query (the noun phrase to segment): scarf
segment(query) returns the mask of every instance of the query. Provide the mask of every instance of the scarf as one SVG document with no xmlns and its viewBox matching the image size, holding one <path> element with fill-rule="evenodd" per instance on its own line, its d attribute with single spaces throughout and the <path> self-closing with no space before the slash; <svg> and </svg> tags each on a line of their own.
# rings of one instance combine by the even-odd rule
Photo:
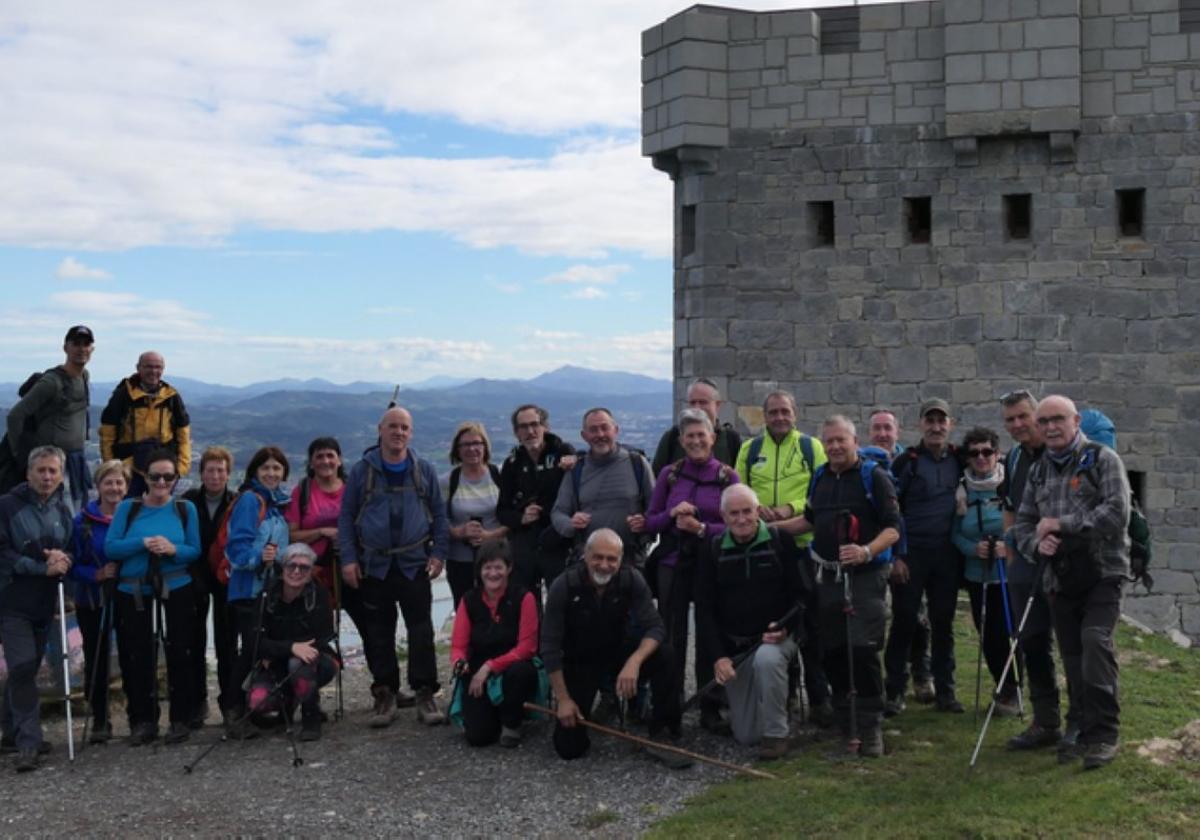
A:
<svg viewBox="0 0 1200 840">
<path fill-rule="evenodd" d="M 998 460 L 994 469 L 990 474 L 980 477 L 975 477 L 969 468 L 965 471 L 955 493 L 956 513 L 960 516 L 966 516 L 968 501 L 968 492 L 994 492 L 1004 480 L 1005 474 L 1004 463 Z"/>
</svg>

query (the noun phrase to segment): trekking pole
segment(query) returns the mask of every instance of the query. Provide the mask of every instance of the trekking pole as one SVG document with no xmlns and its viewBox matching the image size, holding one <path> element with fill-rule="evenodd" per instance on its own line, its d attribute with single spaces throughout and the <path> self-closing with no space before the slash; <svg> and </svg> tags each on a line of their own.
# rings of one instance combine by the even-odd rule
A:
<svg viewBox="0 0 1200 840">
<path fill-rule="evenodd" d="M 768 772 L 728 762 L 675 746 L 628 733 L 581 718 L 578 721 L 578 725 L 634 743 L 647 747 L 684 756 L 701 762 L 758 778 L 777 780 L 776 776 Z M 526 710 L 540 713 L 554 719 L 556 714 L 552 709 L 526 701 L 523 705 Z"/>
<path fill-rule="evenodd" d="M 1002 601 L 1003 612 L 1005 620 L 1006 632 L 1011 642 L 1014 630 L 1008 585 L 1005 567 L 1005 562 L 1002 558 L 996 565 Z M 1017 689 L 1018 712 L 1020 719 L 1024 720 L 1025 711 L 1023 695 L 1022 660 L 1018 657 L 1015 664 L 1016 676 L 1015 681 Z M 996 540 L 996 536 L 989 536 L 990 552 L 994 554 Z"/>
<path fill-rule="evenodd" d="M 997 700 L 999 696 L 999 685 L 1002 685 L 1016 659 L 1019 643 L 1032 608 L 1048 558 L 1039 552 L 1034 574 L 1034 579 L 1030 594 L 1026 602 L 1020 622 L 1010 642 L 1010 650 L 999 680 L 969 763 L 969 769 L 973 770 L 989 725 L 994 713 Z"/>
<path fill-rule="evenodd" d="M 388 409 L 395 408 L 398 404 L 398 396 L 400 389 L 400 384 L 396 384 L 392 395 L 391 399 L 388 404 Z"/>
<path fill-rule="evenodd" d="M 857 711 L 857 695 L 852 638 L 852 625 L 855 612 L 852 601 L 852 589 L 851 574 L 843 567 L 839 566 L 838 572 L 843 578 L 843 612 L 845 617 L 847 658 L 848 662 L 848 683 L 847 694 L 849 705 L 849 738 L 847 744 L 847 752 L 851 755 L 857 755 L 861 748 L 861 738 L 858 730 Z M 852 513 L 848 510 L 843 510 L 838 513 L 836 535 L 837 551 L 836 556 L 840 565 L 840 550 L 843 545 L 849 543 L 852 526 Z"/>
<path fill-rule="evenodd" d="M 160 648 L 164 647 L 163 630 L 161 603 L 162 581 L 159 566 L 159 555 L 150 552 L 149 559 L 150 580 L 152 589 L 151 600 L 151 614 L 153 647 L 151 659 L 153 711 L 153 720 L 156 727 L 160 714 L 160 700 L 158 662 Z"/>
<path fill-rule="evenodd" d="M 978 725 L 983 667 L 987 614 L 987 592 L 988 582 L 986 578 L 990 571 L 985 567 L 984 578 L 981 585 L 981 601 L 978 640 L 977 671 L 974 716 L 974 725 Z"/>
<path fill-rule="evenodd" d="M 85 748 L 88 738 L 90 723 L 95 710 L 93 700 L 100 669 L 99 665 L 101 650 L 108 656 L 108 638 L 111 634 L 110 622 L 113 611 L 113 600 L 112 591 L 115 580 L 109 579 L 100 587 L 101 607 L 98 636 L 94 649 L 91 678 L 85 689 L 87 693 L 85 699 L 85 724 L 81 744 L 81 752 Z M 107 706 L 107 687 L 106 689 L 105 705 Z"/>
<path fill-rule="evenodd" d="M 63 673 L 63 696 L 65 708 L 69 761 L 73 762 L 75 758 L 72 711 L 70 693 L 69 646 L 66 622 L 65 599 L 65 586 L 64 579 L 61 575 L 58 580 L 58 604 L 60 624 L 62 669 Z"/>
<path fill-rule="evenodd" d="M 335 604 L 333 612 L 334 626 L 334 635 L 333 642 L 338 661 L 338 666 L 335 685 L 336 699 L 335 721 L 340 721 L 344 718 L 343 679 L 342 673 L 344 664 L 340 642 L 341 636 L 341 616 L 342 604 L 341 597 L 342 591 L 340 577 L 340 566 L 337 547 L 332 542 L 330 551 L 332 584 Z"/>
<path fill-rule="evenodd" d="M 692 697 L 688 698 L 681 708 L 681 715 L 689 710 L 712 689 L 719 684 L 715 677 L 703 686 L 699 687 Z M 744 651 L 731 658 L 735 671 L 748 659 L 753 655 L 762 644 L 760 640 Z M 768 625 L 768 629 L 778 629 L 788 623 L 797 613 L 801 606 L 798 602 L 780 618 Z"/>
</svg>

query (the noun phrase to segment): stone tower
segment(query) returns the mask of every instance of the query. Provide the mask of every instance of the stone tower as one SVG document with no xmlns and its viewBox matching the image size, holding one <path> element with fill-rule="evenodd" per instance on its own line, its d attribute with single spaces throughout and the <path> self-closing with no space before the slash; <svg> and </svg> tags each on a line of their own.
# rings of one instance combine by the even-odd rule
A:
<svg viewBox="0 0 1200 840">
<path fill-rule="evenodd" d="M 643 33 L 643 151 L 674 183 L 676 391 L 695 375 L 717 380 L 741 425 L 758 426 L 758 402 L 774 386 L 794 391 L 808 431 L 835 409 L 863 419 L 875 405 L 895 408 L 912 439 L 917 403 L 935 395 L 949 400 L 960 423 L 1000 427 L 999 395 L 1016 388 L 1065 393 L 1112 416 L 1133 484 L 1155 529 L 1155 592 L 1128 600 L 1127 611 L 1157 628 L 1178 628 L 1200 638 L 1200 80 L 1200 0 L 942 0 L 888 5 L 759 13 L 695 5 Z"/>
</svg>

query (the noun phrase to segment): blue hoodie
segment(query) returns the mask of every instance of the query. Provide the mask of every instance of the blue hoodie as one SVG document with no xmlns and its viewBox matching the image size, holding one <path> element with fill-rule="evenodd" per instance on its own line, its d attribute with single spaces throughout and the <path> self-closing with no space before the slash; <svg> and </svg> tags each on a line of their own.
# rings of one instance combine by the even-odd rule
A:
<svg viewBox="0 0 1200 840">
<path fill-rule="evenodd" d="M 268 544 L 276 545 L 280 556 L 289 542 L 289 532 L 284 512 L 290 500 L 287 492 L 281 487 L 269 490 L 255 478 L 245 484 L 230 513 L 226 553 L 231 568 L 226 599 L 230 602 L 257 598 L 262 589 L 265 575 L 261 555 Z M 260 521 L 260 512 L 265 505 L 265 514 Z"/>
<path fill-rule="evenodd" d="M 94 609 L 101 606 L 100 588 L 96 581 L 96 574 L 100 568 L 110 562 L 105 553 L 105 540 L 112 518 L 101 513 L 98 500 L 88 501 L 84 509 L 75 516 L 71 548 L 73 564 L 68 575 L 73 584 L 73 595 L 76 605 Z"/>
</svg>

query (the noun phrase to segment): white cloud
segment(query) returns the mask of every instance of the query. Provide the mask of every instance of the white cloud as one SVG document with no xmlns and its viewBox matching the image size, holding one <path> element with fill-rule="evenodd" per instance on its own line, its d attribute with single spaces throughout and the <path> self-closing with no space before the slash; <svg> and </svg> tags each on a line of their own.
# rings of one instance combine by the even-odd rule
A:
<svg viewBox="0 0 1200 840">
<path fill-rule="evenodd" d="M 585 286 L 565 295 L 565 298 L 579 300 L 598 300 L 608 298 L 608 292 L 597 287 L 591 286 Z"/>
<path fill-rule="evenodd" d="M 631 267 L 625 264 L 593 265 L 580 264 L 571 266 L 562 271 L 544 278 L 543 282 L 549 284 L 578 284 L 599 285 L 616 283 L 618 277 L 629 272 Z"/>
<path fill-rule="evenodd" d="M 111 278 L 111 273 L 105 270 L 88 266 L 71 256 L 67 256 L 61 261 L 56 270 L 56 277 L 63 280 L 92 279 L 102 280 Z"/>
</svg>

